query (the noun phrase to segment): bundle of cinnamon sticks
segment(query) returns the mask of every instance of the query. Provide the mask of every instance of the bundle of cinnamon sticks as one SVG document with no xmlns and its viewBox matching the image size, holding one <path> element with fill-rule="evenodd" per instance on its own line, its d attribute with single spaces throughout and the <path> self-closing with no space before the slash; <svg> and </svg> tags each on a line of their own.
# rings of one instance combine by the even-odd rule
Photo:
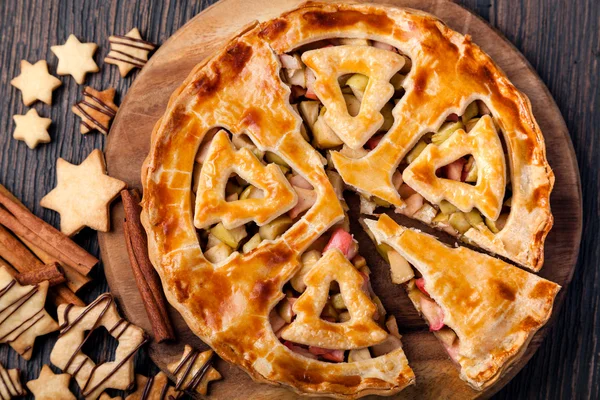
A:
<svg viewBox="0 0 600 400">
<path fill-rule="evenodd" d="M 70 303 L 77 305 L 84 305 L 83 301 L 78 298 L 75 293 L 91 280 L 86 276 L 99 260 L 79 246 L 68 237 L 32 213 L 2 185 L 0 185 L 0 266 L 4 266 L 10 272 L 23 284 L 36 284 L 46 279 L 53 285 L 51 296 L 55 304 Z"/>
<path fill-rule="evenodd" d="M 125 212 L 124 234 L 131 266 L 137 286 L 141 296 L 154 333 L 154 340 L 159 343 L 168 340 L 175 340 L 175 334 L 168 313 L 160 279 L 149 260 L 147 239 L 140 218 L 141 210 L 139 193 L 134 190 L 122 190 L 121 195 Z"/>
</svg>

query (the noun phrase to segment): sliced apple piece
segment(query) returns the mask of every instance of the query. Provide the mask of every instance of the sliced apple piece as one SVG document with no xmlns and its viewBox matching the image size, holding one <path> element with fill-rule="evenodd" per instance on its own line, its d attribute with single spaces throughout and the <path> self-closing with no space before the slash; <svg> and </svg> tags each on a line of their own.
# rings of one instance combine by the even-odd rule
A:
<svg viewBox="0 0 600 400">
<path fill-rule="evenodd" d="M 465 124 L 472 119 L 478 115 L 479 110 L 476 102 L 473 102 L 468 105 L 463 114 L 461 117 L 463 124 Z"/>
<path fill-rule="evenodd" d="M 395 317 L 396 316 L 391 315 L 386 319 L 386 323 L 385 324 L 390 334 L 398 338 L 398 339 L 402 339 L 398 329 L 397 321 Z"/>
<path fill-rule="evenodd" d="M 315 147 L 322 149 L 327 149 L 339 146 L 343 144 L 342 140 L 338 137 L 335 133 L 326 123 L 323 117 L 319 116 L 317 120 L 313 126 L 313 135 L 314 143 Z"/>
<path fill-rule="evenodd" d="M 391 272 L 391 279 L 394 284 L 402 284 L 408 281 L 414 277 L 414 271 L 406 259 L 395 250 L 389 250 L 387 253 L 387 258 L 388 256 Z"/>
<path fill-rule="evenodd" d="M 212 247 L 205 252 L 204 251 L 204 255 L 207 260 L 212 263 L 218 263 L 226 259 L 233 251 L 233 249 L 224 243 L 220 243 Z"/>
<path fill-rule="evenodd" d="M 265 225 L 264 225 L 259 228 L 259 233 L 262 238 L 268 240 L 273 240 L 285 232 L 293 223 L 292 219 L 289 216 L 285 215 L 279 217 Z"/>
<path fill-rule="evenodd" d="M 242 251 L 244 254 L 250 252 L 260 245 L 262 241 L 262 239 L 259 233 L 257 233 L 251 237 L 242 247 Z"/>
<path fill-rule="evenodd" d="M 448 122 L 445 122 L 440 128 L 437 133 L 434 134 L 431 139 L 433 144 L 439 145 L 449 138 L 456 130 L 464 128 L 464 124 L 460 121 L 453 122 L 452 121 Z"/>
<path fill-rule="evenodd" d="M 352 90 L 353 93 L 359 101 L 361 101 L 365 90 L 369 80 L 367 76 L 360 74 L 355 74 L 350 77 L 346 83 Z"/>
<path fill-rule="evenodd" d="M 294 207 L 289 211 L 290 218 L 294 219 L 300 214 L 305 211 L 309 209 L 315 204 L 317 197 L 315 190 L 311 189 L 306 189 L 295 186 L 292 187 L 296 192 L 298 196 L 298 201 Z"/>
<path fill-rule="evenodd" d="M 321 257 L 321 253 L 317 250 L 311 250 L 302 254 L 301 259 L 301 267 L 299 271 L 291 278 L 290 282 L 292 286 L 296 291 L 300 293 L 304 292 L 306 288 L 306 284 L 304 282 L 304 278 Z"/>
<path fill-rule="evenodd" d="M 396 337 L 392 335 L 388 335 L 386 339 L 382 342 L 378 344 L 371 347 L 372 352 L 375 357 L 378 357 L 389 353 L 397 349 L 402 347 L 401 340 Z"/>
<path fill-rule="evenodd" d="M 424 202 L 424 198 L 418 193 L 414 193 L 407 198 L 405 198 L 405 208 L 397 208 L 395 212 L 411 217 L 423 206 Z"/>
<path fill-rule="evenodd" d="M 384 121 L 382 125 L 379 129 L 379 131 L 387 131 L 393 126 L 394 120 L 393 113 L 392 115 L 393 105 L 390 103 L 386 103 L 382 108 L 380 112 L 384 118 Z"/>
<path fill-rule="evenodd" d="M 256 187 L 252 185 L 248 185 L 242 192 L 239 197 L 240 200 L 242 200 L 254 198 L 263 198 L 264 196 L 263 192 L 259 189 Z"/>
<path fill-rule="evenodd" d="M 218 223 L 216 226 L 211 229 L 211 233 L 221 241 L 233 249 L 237 249 L 241 240 L 247 236 L 246 230 L 244 225 L 229 230 L 224 227 L 222 223 Z"/>
<path fill-rule="evenodd" d="M 428 323 L 430 331 L 438 331 L 444 327 L 444 313 L 440 306 L 433 300 L 427 296 L 420 296 L 420 303 L 421 312 Z"/>
<path fill-rule="evenodd" d="M 333 233 L 329 241 L 322 252 L 324 253 L 331 249 L 336 248 L 342 252 L 346 258 L 351 259 L 356 255 L 358 250 L 357 246 L 357 242 L 353 239 L 353 235 L 338 227 Z"/>
<path fill-rule="evenodd" d="M 410 151 L 406 156 L 405 159 L 406 163 L 409 164 L 413 162 L 421 153 L 427 146 L 427 144 L 422 138 Z"/>
<path fill-rule="evenodd" d="M 452 214 L 451 214 L 448 221 L 450 225 L 460 233 L 463 234 L 467 232 L 471 227 L 470 223 L 467 220 L 463 212 L 457 212 Z"/>
<path fill-rule="evenodd" d="M 331 303 L 336 310 L 346 310 L 347 308 L 344 301 L 342 296 L 341 293 L 338 293 L 332 296 L 331 297 Z"/>
<path fill-rule="evenodd" d="M 352 94 L 345 94 L 343 95 L 348 111 L 349 115 L 354 117 L 358 115 L 360 111 L 361 105 L 361 101 L 357 99 L 357 97 Z"/>
<path fill-rule="evenodd" d="M 348 360 L 348 362 L 354 362 L 364 360 L 372 359 L 372 357 L 368 348 L 364 348 L 360 349 L 354 349 L 349 351 Z"/>
<path fill-rule="evenodd" d="M 448 179 L 456 181 L 461 182 L 462 174 L 463 169 L 467 161 L 463 158 L 460 158 L 442 168 L 443 169 L 445 178 Z"/>
<path fill-rule="evenodd" d="M 299 103 L 299 110 L 304 120 L 308 125 L 311 131 L 314 131 L 313 127 L 319 115 L 319 111 L 320 103 L 317 101 L 303 101 Z"/>
</svg>

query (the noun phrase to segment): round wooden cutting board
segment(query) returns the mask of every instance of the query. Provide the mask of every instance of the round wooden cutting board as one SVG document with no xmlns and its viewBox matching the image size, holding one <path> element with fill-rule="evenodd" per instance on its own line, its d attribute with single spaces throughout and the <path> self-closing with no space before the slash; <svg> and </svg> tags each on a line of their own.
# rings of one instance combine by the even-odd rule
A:
<svg viewBox="0 0 600 400">
<path fill-rule="evenodd" d="M 223 0 L 197 16 L 178 31 L 159 49 L 137 78 L 127 94 L 113 125 L 106 149 L 106 158 L 110 175 L 125 181 L 132 187 L 141 189 L 140 168 L 149 150 L 151 132 L 155 123 L 163 113 L 170 95 L 182 82 L 194 66 L 217 49 L 230 37 L 253 19 L 264 21 L 298 5 L 298 0 Z M 577 163 L 565 124 L 555 103 L 545 86 L 521 54 L 508 42 L 481 19 L 458 5 L 445 0 L 390 0 L 383 3 L 420 9 L 437 16 L 458 32 L 471 35 L 474 41 L 488 53 L 505 72 L 514 84 L 530 98 L 535 116 L 545 136 L 549 162 L 557 176 L 551 202 L 556 223 L 546 242 L 545 265 L 540 275 L 564 286 L 556 299 L 553 320 L 557 314 L 572 276 L 577 258 L 581 233 L 581 190 Z M 371 242 L 354 221 L 353 231 L 360 242 L 361 254 L 365 256 L 372 271 L 373 286 L 388 311 L 396 316 L 403 338 L 404 349 L 417 378 L 417 384 L 404 390 L 396 397 L 427 399 L 489 397 L 509 381 L 527 362 L 539 346 L 548 328 L 541 329 L 533 339 L 525 355 L 502 379 L 483 393 L 474 392 L 459 378 L 457 370 L 416 312 L 402 289 L 390 283 L 388 266 L 380 260 Z M 112 232 L 100 234 L 100 243 L 107 279 L 126 317 L 149 332 L 151 328 L 130 269 L 122 231 L 123 211 L 120 204 L 114 204 L 112 212 Z M 225 379 L 211 385 L 211 397 L 219 399 L 244 398 L 281 399 L 299 397 L 286 389 L 254 382 L 240 369 L 219 360 L 217 367 Z M 161 369 L 177 358 L 186 342 L 200 349 L 207 348 L 187 327 L 180 316 L 171 308 L 179 340 L 177 344 L 150 344 L 151 357 Z"/>
</svg>

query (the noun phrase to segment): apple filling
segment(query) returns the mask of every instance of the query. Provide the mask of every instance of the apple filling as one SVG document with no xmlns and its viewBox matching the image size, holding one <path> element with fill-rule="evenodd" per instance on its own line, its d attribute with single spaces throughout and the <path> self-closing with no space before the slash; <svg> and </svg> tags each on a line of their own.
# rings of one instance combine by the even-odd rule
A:
<svg viewBox="0 0 600 400">
<path fill-rule="evenodd" d="M 284 287 L 285 296 L 270 313 L 270 320 L 273 331 L 283 344 L 292 351 L 308 358 L 330 362 L 352 362 L 380 356 L 399 348 L 401 344 L 395 317 L 391 316 L 386 318 L 386 311 L 380 300 L 373 292 L 370 282 L 370 270 L 364 258 L 357 254 L 358 246 L 352 235 L 342 228 L 333 228 L 314 243 L 307 251 L 302 254 L 300 261 L 301 267 L 296 274 Z M 373 318 L 380 326 L 389 332 L 387 338 L 382 342 L 376 345 L 364 348 L 347 350 L 337 349 L 328 349 L 296 343 L 281 338 L 281 333 L 296 318 L 293 305 L 307 288 L 304 278 L 317 263 L 326 251 L 334 248 L 338 249 L 352 264 L 365 280 L 362 289 L 371 299 L 378 309 Z M 346 306 L 338 283 L 334 281 L 330 283 L 328 299 L 320 314 L 320 318 L 331 323 L 343 323 L 350 320 L 351 316 Z"/>
<path fill-rule="evenodd" d="M 282 66 L 282 80 L 291 87 L 290 103 L 303 119 L 302 130 L 303 136 L 328 159 L 327 171 L 336 172 L 330 159 L 329 151 L 335 150 L 350 158 L 361 158 L 376 147 L 395 121 L 392 112 L 394 105 L 398 103 L 404 94 L 403 82 L 412 65 L 410 58 L 388 44 L 370 40 L 341 38 L 326 40 L 306 45 L 289 54 L 279 55 Z M 377 132 L 366 142 L 363 148 L 353 149 L 344 144 L 327 123 L 324 117 L 326 109 L 313 90 L 315 75 L 301 60 L 302 52 L 318 48 L 349 44 L 375 47 L 398 53 L 404 57 L 405 65 L 390 81 L 394 88 L 395 92 L 390 101 L 382 107 L 381 112 L 384 122 Z M 511 192 L 510 182 L 507 182 L 503 207 L 500 215 L 495 221 L 484 216 L 475 208 L 469 212 L 463 212 L 447 201 L 443 201 L 438 204 L 431 203 L 402 180 L 402 173 L 407 166 L 412 163 L 430 143 L 440 145 L 460 129 L 470 132 L 482 116 L 491 114 L 490 110 L 483 101 L 477 100 L 468 105 L 462 115 L 450 114 L 437 132 L 426 133 L 402 160 L 392 177 L 392 183 L 405 203 L 405 207 L 397 208 L 397 212 L 459 237 L 472 228 L 488 231 L 495 234 L 503 229 L 510 212 Z M 338 81 L 350 116 L 356 116 L 360 109 L 363 96 L 369 81 L 367 76 L 359 74 L 349 74 L 338 77 Z M 479 174 L 474 156 L 466 155 L 439 169 L 436 173 L 438 177 L 476 185 Z M 393 207 L 389 202 L 360 193 L 360 214 L 374 214 L 378 207 L 388 208 Z M 501 134 L 502 145 L 507 149 Z"/>
<path fill-rule="evenodd" d="M 400 54 L 399 50 L 390 45 L 380 42 L 363 39 L 340 38 L 321 41 L 304 46 L 289 54 L 283 54 L 279 56 L 282 66 L 282 80 L 290 86 L 291 90 L 290 103 L 303 119 L 302 134 L 316 148 L 324 152 L 328 150 L 338 150 L 358 156 L 364 155 L 370 149 L 374 148 L 378 139 L 392 127 L 394 120 L 392 113 L 393 106 L 398 102 L 405 92 L 403 85 L 404 79 L 410 71 L 412 63 L 408 57 L 401 54 L 405 60 L 404 67 L 391 78 L 390 82 L 394 88 L 395 92 L 392 98 L 381 109 L 384 121 L 377 134 L 365 145 L 366 149 L 352 150 L 347 147 L 326 122 L 324 116 L 326 109 L 313 90 L 313 85 L 316 79 L 314 72 L 302 62 L 301 56 L 304 51 L 325 47 L 344 45 L 371 46 Z M 351 116 L 355 116 L 359 113 L 363 96 L 369 81 L 368 77 L 359 73 L 342 75 L 337 79 L 346 104 L 348 112 Z"/>
<path fill-rule="evenodd" d="M 456 236 L 460 236 L 473 227 L 480 230 L 488 230 L 495 234 L 503 229 L 510 212 L 511 196 L 510 181 L 506 189 L 502 212 L 496 220 L 492 220 L 483 216 L 479 210 L 474 209 L 469 212 L 463 212 L 449 202 L 444 200 L 437 204 L 430 203 L 403 181 L 402 174 L 405 168 L 413 162 L 430 143 L 440 145 L 460 129 L 470 132 L 482 116 L 492 114 L 484 102 L 477 100 L 469 105 L 461 116 L 450 114 L 437 132 L 428 133 L 421 138 L 400 163 L 392 178 L 392 183 L 406 204 L 404 208 L 397 208 L 396 212 L 418 220 Z M 438 177 L 475 185 L 478 179 L 478 171 L 476 162 L 473 156 L 468 155 L 458 159 L 436 171 Z M 361 194 L 361 212 L 372 215 L 377 207 L 391 207 L 392 205 L 380 199 L 367 197 Z M 371 140 L 381 140 L 376 135 Z"/>
<path fill-rule="evenodd" d="M 261 226 L 251 222 L 229 230 L 220 222 L 205 229 L 197 230 L 199 240 L 206 259 L 213 263 L 218 263 L 224 260 L 234 252 L 249 253 L 260 245 L 263 240 L 275 240 L 283 234 L 296 222 L 315 204 L 317 197 L 316 192 L 310 182 L 301 175 L 297 173 L 280 157 L 275 153 L 260 150 L 247 135 L 230 135 L 231 144 L 237 149 L 247 148 L 263 165 L 272 164 L 277 165 L 297 195 L 298 200 L 294 207 L 284 214 Z M 241 200 L 264 197 L 262 190 L 233 173 L 229 178 L 226 185 L 224 196 L 226 201 L 230 202 Z M 196 155 L 192 183 L 192 193 L 196 194 L 202 167 L 214 136 L 222 128 L 215 128 L 206 134 Z M 344 209 L 348 209 L 342 195 L 344 188 L 343 181 L 337 172 L 328 171 L 327 175 Z M 338 225 L 349 227 L 347 218 Z"/>
<path fill-rule="evenodd" d="M 403 285 L 415 307 L 420 313 L 427 323 L 430 329 L 440 341 L 446 350 L 452 360 L 456 361 L 459 353 L 459 339 L 455 332 L 444 323 L 445 315 L 443 310 L 431 296 L 427 290 L 427 284 L 425 279 L 419 275 L 404 257 L 387 245 L 382 248 L 390 265 L 392 283 Z"/>
</svg>

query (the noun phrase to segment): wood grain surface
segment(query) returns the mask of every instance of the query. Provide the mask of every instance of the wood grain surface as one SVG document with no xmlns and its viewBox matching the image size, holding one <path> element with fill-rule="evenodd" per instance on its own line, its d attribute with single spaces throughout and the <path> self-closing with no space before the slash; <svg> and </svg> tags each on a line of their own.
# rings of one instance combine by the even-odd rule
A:
<svg viewBox="0 0 600 400">
<path fill-rule="evenodd" d="M 600 6 L 596 0 L 566 1 L 536 0 L 508 1 L 467 0 L 459 2 L 488 20 L 522 51 L 549 87 L 566 120 L 580 165 L 584 200 L 584 229 L 579 264 L 560 315 L 538 352 L 518 376 L 498 394 L 498 398 L 600 398 L 598 383 L 600 378 L 598 341 L 600 329 L 598 304 L 600 300 L 599 280 L 600 242 L 597 232 L 600 227 L 600 205 L 597 196 L 599 190 L 597 154 L 600 146 L 599 123 L 600 90 L 598 86 L 600 49 L 598 34 L 600 26 Z M 0 137 L 0 180 L 39 215 L 56 225 L 58 221 L 57 215 L 39 207 L 38 202 L 55 184 L 55 159 L 60 156 L 78 164 L 92 149 L 104 147 L 104 138 L 98 134 L 82 136 L 77 133 L 78 120 L 68 111 L 79 96 L 80 89 L 70 77 L 61 77 L 64 85 L 54 93 L 54 106 L 35 105 L 40 115 L 52 118 L 54 123 L 51 129 L 52 143 L 33 151 L 11 138 L 14 127 L 11 116 L 28 110 L 22 104 L 19 93 L 8 84 L 18 73 L 19 59 L 47 59 L 53 72 L 58 60 L 49 52 L 49 46 L 63 43 L 71 32 L 83 40 L 94 41 L 101 46 L 95 59 L 100 61 L 108 51 L 107 36 L 122 33 L 137 25 L 148 40 L 161 43 L 208 4 L 196 1 L 76 1 L 8 0 L 0 3 L 0 54 L 2 65 L 0 88 L 3 95 Z M 38 341 L 34 358 L 27 363 L 6 346 L 0 347 L 0 362 L 9 367 L 20 367 L 25 380 L 37 377 L 43 363 L 47 363 L 56 334 Z M 121 80 L 115 67 L 99 62 L 102 72 L 92 75 L 88 82 L 97 87 L 115 86 L 122 97 L 137 74 Z M 101 266 L 93 273 L 94 283 L 79 295 L 88 301 L 107 289 Z M 95 359 L 108 358 L 114 351 L 114 345 L 99 338 L 91 343 L 90 352 Z M 85 232 L 78 236 L 77 241 L 97 255 L 96 234 Z M 143 354 L 137 360 L 137 371 L 143 373 L 156 371 Z"/>
</svg>

